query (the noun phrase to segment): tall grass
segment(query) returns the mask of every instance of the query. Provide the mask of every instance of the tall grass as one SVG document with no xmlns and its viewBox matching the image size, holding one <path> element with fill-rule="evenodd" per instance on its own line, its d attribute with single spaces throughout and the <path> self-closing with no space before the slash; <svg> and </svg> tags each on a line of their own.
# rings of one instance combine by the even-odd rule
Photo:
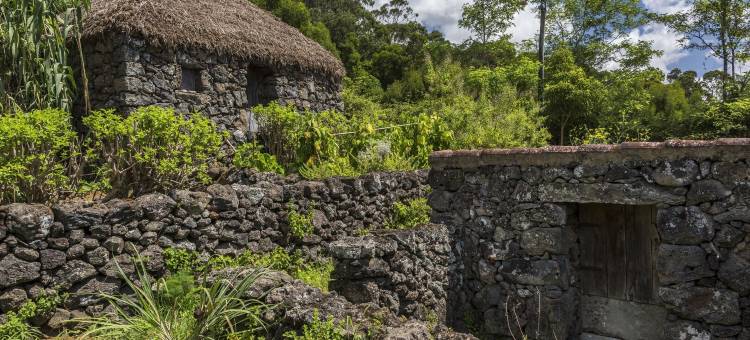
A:
<svg viewBox="0 0 750 340">
<path fill-rule="evenodd" d="M 78 51 L 78 57 L 83 61 L 80 42 L 83 12 L 90 7 L 90 0 L 0 0 L 0 112 L 46 108 L 59 108 L 70 112 L 72 106 L 75 87 L 74 72 L 69 63 L 70 59 L 68 47 L 73 45 Z M 86 105 L 88 110 L 88 96 L 87 87 L 83 86 Z M 86 86 L 86 73 L 82 72 L 83 80 Z"/>
<path fill-rule="evenodd" d="M 264 326 L 259 316 L 267 307 L 260 301 L 247 298 L 247 293 L 259 278 L 265 273 L 261 270 L 247 269 L 228 272 L 215 278 L 212 283 L 205 285 L 195 285 L 191 274 L 183 273 L 166 280 L 153 280 L 147 272 L 141 258 L 135 258 L 136 268 L 136 280 L 132 280 L 118 267 L 120 274 L 126 285 L 133 293 L 129 295 L 121 295 L 99 294 L 108 301 L 114 310 L 112 314 L 98 317 L 74 320 L 87 331 L 80 335 L 82 339 L 181 340 L 216 339 L 225 339 L 229 337 L 251 337 L 253 333 Z"/>
</svg>

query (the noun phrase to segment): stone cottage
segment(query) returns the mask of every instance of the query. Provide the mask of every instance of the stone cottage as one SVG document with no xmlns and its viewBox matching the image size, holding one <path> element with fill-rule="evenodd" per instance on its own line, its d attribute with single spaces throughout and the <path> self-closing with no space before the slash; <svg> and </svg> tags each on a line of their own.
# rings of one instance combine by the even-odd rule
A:
<svg viewBox="0 0 750 340">
<path fill-rule="evenodd" d="M 126 113 L 140 106 L 156 105 L 171 106 L 184 113 L 200 111 L 209 116 L 222 128 L 232 132 L 237 141 L 243 141 L 254 128 L 251 107 L 276 100 L 283 104 L 292 104 L 301 109 L 320 111 L 328 109 L 342 109 L 340 94 L 342 78 L 345 72 L 340 61 L 321 46 L 298 31 L 247 0 L 93 0 L 90 11 L 85 19 L 83 46 L 92 109 L 111 108 Z"/>
<path fill-rule="evenodd" d="M 704 340 L 713 339 L 750 340 L 750 139 L 729 139 L 713 141 L 678 141 L 532 149 L 445 151 L 433 154 L 430 178 L 433 221 L 448 225 L 455 263 L 449 267 L 448 324 L 488 339 L 521 339 L 525 333 L 530 339 L 667 339 Z"/>
</svg>

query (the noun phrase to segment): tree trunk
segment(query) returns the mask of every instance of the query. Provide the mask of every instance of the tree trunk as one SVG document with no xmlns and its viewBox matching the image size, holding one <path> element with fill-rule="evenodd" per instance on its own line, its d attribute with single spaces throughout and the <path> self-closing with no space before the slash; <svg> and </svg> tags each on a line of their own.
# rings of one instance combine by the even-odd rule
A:
<svg viewBox="0 0 750 340">
<path fill-rule="evenodd" d="M 726 102 L 727 98 L 727 77 L 728 71 L 729 57 L 727 47 L 727 14 L 728 9 L 727 2 L 729 0 L 720 0 L 720 32 L 721 56 L 723 65 L 722 84 L 722 102 Z"/>
<path fill-rule="evenodd" d="M 538 88 L 538 99 L 543 106 L 544 98 L 545 69 L 545 56 L 544 52 L 545 38 L 546 14 L 546 0 L 541 0 L 540 5 L 540 22 L 538 53 L 538 59 L 540 63 L 539 71 Z"/>
</svg>

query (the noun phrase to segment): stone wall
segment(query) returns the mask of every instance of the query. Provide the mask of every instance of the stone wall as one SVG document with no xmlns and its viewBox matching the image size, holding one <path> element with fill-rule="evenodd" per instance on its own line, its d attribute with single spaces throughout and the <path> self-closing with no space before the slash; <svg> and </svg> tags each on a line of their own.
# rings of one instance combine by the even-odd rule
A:
<svg viewBox="0 0 750 340">
<path fill-rule="evenodd" d="M 230 131 L 238 142 L 245 141 L 253 119 L 250 109 L 253 99 L 248 97 L 248 79 L 257 79 L 257 103 L 266 103 L 277 100 L 283 105 L 290 104 L 302 109 L 317 111 L 332 109 L 343 110 L 340 94 L 341 80 L 290 68 L 257 66 L 243 60 L 198 50 L 174 51 L 151 44 L 138 37 L 112 33 L 83 45 L 93 109 L 112 108 L 127 113 L 138 107 L 153 105 L 174 107 L 182 113 L 202 112 L 218 124 L 222 130 Z M 196 70 L 200 73 L 199 88 L 196 92 L 181 90 L 182 78 L 182 68 Z"/>
<path fill-rule="evenodd" d="M 331 288 L 354 303 L 373 303 L 379 306 L 388 308 L 395 314 L 424 320 L 445 321 L 448 280 L 448 270 L 452 263 L 449 234 L 445 226 L 437 225 L 430 225 L 411 230 L 386 231 L 376 231 L 371 235 L 360 237 L 348 237 L 333 242 L 330 246 L 330 251 L 336 265 Z"/>
<path fill-rule="evenodd" d="M 374 173 L 359 178 L 306 181 L 248 172 L 237 173 L 230 176 L 231 185 L 214 184 L 199 192 L 177 190 L 169 195 L 150 194 L 131 200 L 111 200 L 107 202 L 64 202 L 54 206 L 15 204 L 0 207 L 0 313 L 14 309 L 26 300 L 56 291 L 74 293 L 65 308 L 77 312 L 98 313 L 103 306 L 89 295 L 98 292 L 116 292 L 123 286 L 118 277 L 115 261 L 129 274 L 134 270 L 130 257 L 135 251 L 148 259 L 147 267 L 156 277 L 165 274 L 162 249 L 173 247 L 194 250 L 207 255 L 222 254 L 236 254 L 249 250 L 256 253 L 264 253 L 281 246 L 290 252 L 299 249 L 312 260 L 327 255 L 328 244 L 343 237 L 357 235 L 364 228 L 380 229 L 387 220 L 394 202 L 422 197 L 426 192 L 426 172 Z M 291 204 L 300 212 L 313 211 L 314 234 L 298 239 L 291 235 L 287 221 Z M 50 323 L 53 328 L 61 327 L 60 321 L 71 316 L 70 312 L 59 310 Z"/>
<path fill-rule="evenodd" d="M 447 225 L 451 233 L 453 255 L 459 264 L 451 273 L 448 300 L 448 324 L 484 337 L 505 339 L 523 332 L 531 338 L 553 339 L 610 337 L 620 339 L 630 339 L 649 334 L 646 338 L 680 339 L 750 339 L 750 157 L 750 140 L 720 140 L 713 142 L 626 143 L 616 146 L 553 147 L 532 149 L 438 152 L 432 156 L 430 204 L 433 208 L 433 222 Z M 592 244 L 580 238 L 579 219 L 580 205 L 598 203 L 655 208 L 655 228 L 658 232 L 654 249 L 655 303 L 639 304 L 610 299 L 600 305 L 581 288 L 583 263 L 589 260 L 580 256 L 583 248 Z M 627 311 L 623 317 L 609 315 L 611 309 Z"/>
</svg>

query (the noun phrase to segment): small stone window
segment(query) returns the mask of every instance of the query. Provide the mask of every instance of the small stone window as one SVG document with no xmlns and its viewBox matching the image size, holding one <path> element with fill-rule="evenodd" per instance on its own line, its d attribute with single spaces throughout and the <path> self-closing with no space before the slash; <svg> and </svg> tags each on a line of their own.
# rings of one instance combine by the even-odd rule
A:
<svg viewBox="0 0 750 340">
<path fill-rule="evenodd" d="M 199 92 L 201 91 L 201 71 L 198 69 L 187 68 L 183 67 L 182 70 L 181 86 L 181 90 Z"/>
</svg>

